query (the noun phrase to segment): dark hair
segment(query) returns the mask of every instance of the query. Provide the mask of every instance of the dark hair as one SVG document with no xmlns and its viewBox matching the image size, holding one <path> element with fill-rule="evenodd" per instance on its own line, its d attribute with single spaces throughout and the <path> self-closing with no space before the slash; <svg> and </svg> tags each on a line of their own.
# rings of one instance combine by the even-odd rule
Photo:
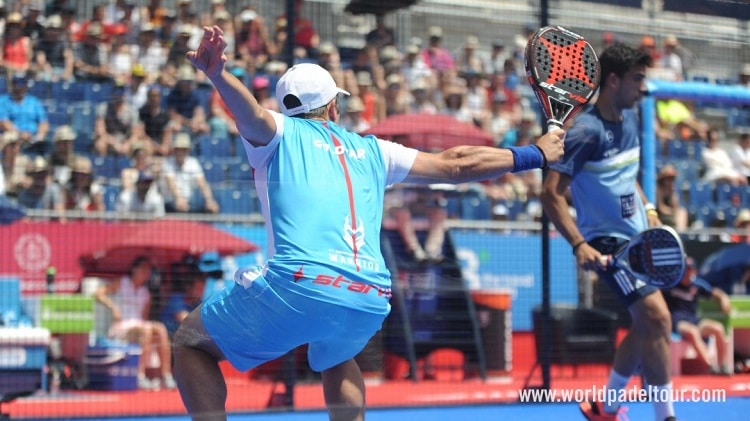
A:
<svg viewBox="0 0 750 421">
<path fill-rule="evenodd" d="M 151 260 L 146 256 L 142 255 L 137 257 L 132 261 L 131 268 L 134 269 L 136 268 L 145 262 L 147 262 L 151 263 Z"/>
<path fill-rule="evenodd" d="M 653 60 L 651 56 L 646 52 L 642 50 L 633 48 L 626 45 L 619 44 L 606 48 L 599 57 L 601 69 L 601 80 L 604 81 L 611 72 L 619 77 L 632 70 L 639 67 L 648 67 L 652 66 Z"/>
</svg>

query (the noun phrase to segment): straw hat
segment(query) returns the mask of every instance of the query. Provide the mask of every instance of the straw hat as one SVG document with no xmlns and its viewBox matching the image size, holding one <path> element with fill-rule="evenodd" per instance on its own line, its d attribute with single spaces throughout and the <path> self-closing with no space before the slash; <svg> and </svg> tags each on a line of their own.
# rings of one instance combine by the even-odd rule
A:
<svg viewBox="0 0 750 421">
<path fill-rule="evenodd" d="M 735 220 L 735 227 L 739 228 L 743 228 L 745 223 L 746 224 L 750 223 L 750 209 L 745 208 L 745 209 L 740 210 Z"/>
</svg>

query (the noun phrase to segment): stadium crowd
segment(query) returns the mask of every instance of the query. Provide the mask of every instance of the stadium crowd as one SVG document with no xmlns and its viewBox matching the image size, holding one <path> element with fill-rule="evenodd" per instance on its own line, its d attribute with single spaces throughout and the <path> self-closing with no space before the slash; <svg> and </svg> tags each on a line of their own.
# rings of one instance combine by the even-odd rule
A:
<svg viewBox="0 0 750 421">
<path fill-rule="evenodd" d="M 56 210 L 64 221 L 64 210 L 137 212 L 160 216 L 166 212 L 237 213 L 257 212 L 251 171 L 243 155 L 233 117 L 212 86 L 185 60 L 185 53 L 199 44 L 203 25 L 218 25 L 224 30 L 230 71 L 247 84 L 265 108 L 279 110 L 273 94 L 276 81 L 288 67 L 285 49 L 288 22 L 285 16 L 265 16 L 250 5 L 231 13 L 223 0 L 212 0 L 207 10 L 197 10 L 193 1 L 176 0 L 174 11 L 153 0 L 142 6 L 127 0 L 99 3 L 83 14 L 66 0 L 0 0 L 0 78 L 0 119 L 2 166 L 0 192 L 26 207 Z M 321 39 L 312 20 L 307 18 L 303 0 L 297 0 L 293 62 L 317 62 L 330 71 L 339 86 L 353 94 L 341 101 L 343 126 L 362 133 L 391 116 L 406 113 L 446 114 L 476 126 L 491 136 L 495 145 L 503 147 L 528 144 L 541 134 L 541 117 L 532 92 L 524 81 L 523 49 L 535 26 L 528 25 L 511 39 L 498 38 L 485 46 L 476 35 L 468 35 L 461 47 L 451 51 L 444 46 L 444 28 L 430 25 L 423 38 L 401 40 L 384 15 L 376 17 L 374 28 L 365 34 L 362 48 L 343 51 L 333 40 Z M 658 137 L 662 143 L 657 165 L 668 164 L 676 185 L 664 195 L 659 210 L 683 206 L 686 213 L 675 218 L 680 226 L 733 226 L 742 208 L 750 208 L 750 146 L 747 134 L 737 136 L 736 147 L 713 146 L 716 129 L 697 118 L 693 104 L 663 101 L 658 107 Z M 461 186 L 457 192 L 431 192 L 429 202 L 443 214 L 435 219 L 457 218 L 507 220 L 534 220 L 542 215 L 538 199 L 541 182 L 541 170 L 507 175 L 487 183 Z M 657 64 L 651 76 L 678 80 L 689 77 L 686 70 L 691 54 L 673 35 L 655 34 L 664 44 L 659 48 L 651 35 L 644 36 L 639 47 L 651 51 Z M 420 193 L 400 195 L 394 202 L 396 208 L 422 201 Z M 598 47 L 619 41 L 616 35 L 607 32 Z M 741 87 L 750 75 L 748 65 L 734 83 Z"/>
</svg>

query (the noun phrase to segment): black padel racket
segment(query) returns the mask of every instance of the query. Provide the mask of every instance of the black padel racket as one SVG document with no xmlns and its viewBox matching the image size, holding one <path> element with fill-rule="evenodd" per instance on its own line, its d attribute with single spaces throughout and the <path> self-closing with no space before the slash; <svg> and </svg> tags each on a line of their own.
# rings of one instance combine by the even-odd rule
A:
<svg viewBox="0 0 750 421">
<path fill-rule="evenodd" d="M 604 257 L 608 266 L 613 265 L 618 268 L 628 271 L 638 278 L 658 288 L 669 288 L 679 283 L 683 276 L 685 269 L 685 255 L 683 245 L 679 236 L 675 230 L 667 226 L 660 226 L 647 229 L 639 233 L 613 255 Z"/>
<path fill-rule="evenodd" d="M 538 30 L 528 42 L 525 52 L 525 66 L 529 83 L 533 89 L 547 119 L 548 128 L 562 127 L 563 123 L 583 108 L 593 96 L 598 86 L 600 77 L 600 65 L 594 48 L 581 36 L 560 26 L 547 26 Z"/>
</svg>

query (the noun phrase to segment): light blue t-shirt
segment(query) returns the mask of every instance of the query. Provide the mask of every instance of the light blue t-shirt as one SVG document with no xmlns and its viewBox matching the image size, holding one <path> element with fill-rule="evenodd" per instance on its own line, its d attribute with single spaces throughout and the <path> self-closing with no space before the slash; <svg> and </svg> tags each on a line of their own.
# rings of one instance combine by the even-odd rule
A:
<svg viewBox="0 0 750 421">
<path fill-rule="evenodd" d="M 47 114 L 42 103 L 38 98 L 27 95 L 19 102 L 14 101 L 10 95 L 0 95 L 0 121 L 6 120 L 11 121 L 20 132 L 27 132 L 36 135 L 40 123 L 47 121 Z"/>
<path fill-rule="evenodd" d="M 600 115 L 596 107 L 591 106 L 577 116 L 574 126 L 568 131 L 565 141 L 565 154 L 563 159 L 549 167 L 555 170 L 568 175 L 572 178 L 570 187 L 577 220 L 578 227 L 585 239 L 589 241 L 596 237 L 610 236 L 628 239 L 648 227 L 645 210 L 636 186 L 639 171 L 640 155 L 639 122 L 635 110 L 624 110 L 622 122 L 612 122 L 604 120 Z"/>
<path fill-rule="evenodd" d="M 247 142 L 243 142 L 255 176 L 255 181 L 268 233 L 268 260 L 264 269 L 267 278 L 274 288 L 284 288 L 319 300 L 380 314 L 387 313 L 391 286 L 390 273 L 381 254 L 380 243 L 384 193 L 386 186 L 401 181 L 406 177 L 417 154 L 416 150 L 369 136 L 364 137 L 345 130 L 334 123 L 288 117 L 273 112 L 277 125 L 277 134 L 267 146 L 254 147 Z"/>
</svg>

